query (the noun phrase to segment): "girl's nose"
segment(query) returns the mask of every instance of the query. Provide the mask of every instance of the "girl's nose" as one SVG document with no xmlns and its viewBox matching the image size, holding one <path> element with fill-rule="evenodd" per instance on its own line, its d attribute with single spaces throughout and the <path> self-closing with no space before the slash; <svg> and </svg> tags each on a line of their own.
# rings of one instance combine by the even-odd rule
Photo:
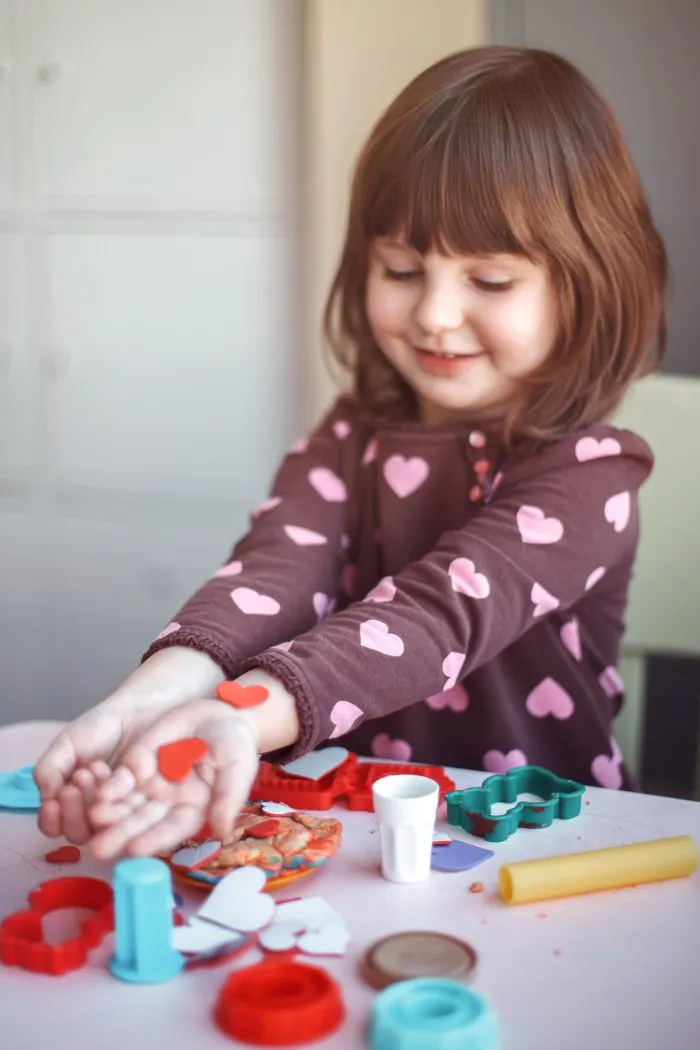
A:
<svg viewBox="0 0 700 1050">
<path fill-rule="evenodd" d="M 464 324 L 465 308 L 463 289 L 454 287 L 451 282 L 442 282 L 427 287 L 417 307 L 415 317 L 417 324 L 428 334 L 437 335 L 443 332 L 459 328 Z"/>
</svg>

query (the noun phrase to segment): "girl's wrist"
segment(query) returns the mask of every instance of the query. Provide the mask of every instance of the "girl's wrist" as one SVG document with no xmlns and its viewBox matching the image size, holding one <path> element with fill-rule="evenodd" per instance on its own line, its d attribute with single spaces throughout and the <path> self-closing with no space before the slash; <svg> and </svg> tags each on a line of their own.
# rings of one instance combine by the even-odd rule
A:
<svg viewBox="0 0 700 1050">
<path fill-rule="evenodd" d="M 261 687 L 267 691 L 267 697 L 251 706 L 239 706 L 235 704 L 238 716 L 244 720 L 251 730 L 260 756 L 296 744 L 300 734 L 300 726 L 296 701 L 294 697 L 277 678 L 261 669 L 253 669 L 236 678 L 236 684 L 244 688 L 251 686 Z"/>
<path fill-rule="evenodd" d="M 110 703 L 117 702 L 166 710 L 191 700 L 214 696 L 217 686 L 225 677 L 221 668 L 208 654 L 183 646 L 174 646 L 156 652 L 140 665 L 108 698 Z"/>
</svg>

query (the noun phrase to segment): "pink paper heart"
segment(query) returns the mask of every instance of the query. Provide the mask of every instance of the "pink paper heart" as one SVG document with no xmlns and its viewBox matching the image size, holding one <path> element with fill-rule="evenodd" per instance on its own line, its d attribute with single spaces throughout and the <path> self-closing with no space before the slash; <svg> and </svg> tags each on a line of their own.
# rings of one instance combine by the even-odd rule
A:
<svg viewBox="0 0 700 1050">
<path fill-rule="evenodd" d="M 316 592 L 313 596 L 312 601 L 315 613 L 319 621 L 332 613 L 336 604 L 336 600 L 321 592 Z"/>
<path fill-rule="evenodd" d="M 309 445 L 309 441 L 308 437 L 304 437 L 295 441 L 289 449 L 289 454 L 302 454 L 307 451 Z"/>
<path fill-rule="evenodd" d="M 456 713 L 461 713 L 467 709 L 469 701 L 468 694 L 462 685 L 454 685 L 454 686 L 430 697 L 426 698 L 426 703 L 431 709 L 435 710 L 450 709 Z"/>
<path fill-rule="evenodd" d="M 546 677 L 528 696 L 526 702 L 527 709 L 534 717 L 541 718 L 551 715 L 558 720 L 565 720 L 573 714 L 575 706 L 572 698 L 562 686 L 550 677 Z"/>
<path fill-rule="evenodd" d="M 620 759 L 603 755 L 599 755 L 593 761 L 591 767 L 592 774 L 598 783 L 605 788 L 616 790 L 622 786 L 623 779 L 620 764 Z"/>
<path fill-rule="evenodd" d="M 448 571 L 453 590 L 475 599 L 484 599 L 490 594 L 490 583 L 484 574 L 477 572 L 474 562 L 467 558 L 462 557 L 453 560 L 449 566 Z"/>
<path fill-rule="evenodd" d="M 252 517 L 256 519 L 263 514 L 274 509 L 282 503 L 281 497 L 275 496 L 265 499 L 252 513 Z"/>
<path fill-rule="evenodd" d="M 211 860 L 221 852 L 222 846 L 222 842 L 215 840 L 210 840 L 193 847 L 185 847 L 170 855 L 170 861 L 178 867 L 193 870 L 201 866 Z"/>
<path fill-rule="evenodd" d="M 241 560 L 235 560 L 223 566 L 213 574 L 212 579 L 217 578 L 224 578 L 239 575 L 243 570 L 243 566 Z"/>
<path fill-rule="evenodd" d="M 362 465 L 368 465 L 376 460 L 378 451 L 378 443 L 376 439 L 372 438 L 368 443 L 362 458 Z"/>
<path fill-rule="evenodd" d="M 410 761 L 412 753 L 412 747 L 407 741 L 400 739 L 393 739 L 386 733 L 381 733 L 374 737 L 371 743 L 371 749 L 372 753 L 375 757 L 387 759 L 393 759 L 399 762 L 406 762 Z"/>
<path fill-rule="evenodd" d="M 563 625 L 560 631 L 560 638 L 564 646 L 567 650 L 577 661 L 581 661 L 582 657 L 582 649 L 580 635 L 580 630 L 578 620 L 574 618 Z"/>
<path fill-rule="evenodd" d="M 334 724 L 334 728 L 330 735 L 330 739 L 336 738 L 348 732 L 364 713 L 358 706 L 348 701 L 342 700 L 336 702 L 330 713 L 331 722 Z"/>
<path fill-rule="evenodd" d="M 298 546 L 315 546 L 322 545 L 327 543 L 327 537 L 319 533 L 301 526 L 287 525 L 284 530 L 288 537 Z"/>
<path fill-rule="evenodd" d="M 516 522 L 523 542 L 534 544 L 552 544 L 561 540 L 564 530 L 560 520 L 553 517 L 547 518 L 541 508 L 533 506 L 524 505 L 517 511 Z"/>
<path fill-rule="evenodd" d="M 395 597 L 396 589 L 392 576 L 386 576 L 367 594 L 365 601 L 378 603 L 389 602 Z"/>
<path fill-rule="evenodd" d="M 605 518 L 614 528 L 618 533 L 624 530 L 629 521 L 631 504 L 629 492 L 625 491 L 617 494 L 609 498 L 605 503 L 604 512 Z"/>
<path fill-rule="evenodd" d="M 618 671 L 614 666 L 607 666 L 599 677 L 599 682 L 607 697 L 612 699 L 624 693 L 624 684 Z"/>
<path fill-rule="evenodd" d="M 600 566 L 593 570 L 587 579 L 585 585 L 585 590 L 587 591 L 593 588 L 605 574 L 606 570 L 604 567 Z"/>
<path fill-rule="evenodd" d="M 236 588 L 231 593 L 231 597 L 234 603 L 242 612 L 248 615 L 260 615 L 271 616 L 276 615 L 280 612 L 281 606 L 275 599 L 261 594 L 250 588 Z"/>
<path fill-rule="evenodd" d="M 344 503 L 347 499 L 347 490 L 343 481 L 327 467 L 316 467 L 309 472 L 308 479 L 314 489 L 325 501 L 333 503 Z"/>
<path fill-rule="evenodd" d="M 262 892 L 266 883 L 266 877 L 261 868 L 250 866 L 235 869 L 218 882 L 198 913 L 198 919 L 204 920 L 241 932 L 251 932 L 260 929 L 268 924 L 274 915 L 275 903 L 271 895 Z"/>
<path fill-rule="evenodd" d="M 442 672 L 448 677 L 443 687 L 444 691 L 451 689 L 456 683 L 463 666 L 466 658 L 466 654 L 452 650 L 445 658 L 442 665 Z"/>
<path fill-rule="evenodd" d="M 484 769 L 492 773 L 503 774 L 514 768 L 527 765 L 528 761 L 526 756 L 520 749 L 514 749 L 505 754 L 499 750 L 489 750 L 483 757 L 483 761 Z"/>
<path fill-rule="evenodd" d="M 362 646 L 366 648 L 388 656 L 397 657 L 402 655 L 404 651 L 404 643 L 398 635 L 390 633 L 388 626 L 379 620 L 372 619 L 366 621 L 360 625 L 360 641 Z"/>
<path fill-rule="evenodd" d="M 344 420 L 339 420 L 333 423 L 333 430 L 336 436 L 340 440 L 345 440 L 349 435 L 351 431 L 350 424 Z"/>
<path fill-rule="evenodd" d="M 591 436 L 580 438 L 575 447 L 575 453 L 576 457 L 579 462 L 584 462 L 599 458 L 620 455 L 622 450 L 620 444 L 616 439 L 608 437 L 604 438 L 599 441 Z"/>
<path fill-rule="evenodd" d="M 531 600 L 535 606 L 533 613 L 534 618 L 542 616 L 559 607 L 559 600 L 552 595 L 543 587 L 539 583 L 535 583 L 532 588 L 531 593 Z"/>
<path fill-rule="evenodd" d="M 387 459 L 384 465 L 383 472 L 385 480 L 394 493 L 400 498 L 405 498 L 417 491 L 429 476 L 430 470 L 428 463 L 421 457 L 414 457 L 407 459 L 400 455 L 393 455 Z"/>
<path fill-rule="evenodd" d="M 160 640 L 168 636 L 176 631 L 180 629 L 181 625 L 177 622 L 172 621 L 156 636 L 156 640 Z"/>
</svg>

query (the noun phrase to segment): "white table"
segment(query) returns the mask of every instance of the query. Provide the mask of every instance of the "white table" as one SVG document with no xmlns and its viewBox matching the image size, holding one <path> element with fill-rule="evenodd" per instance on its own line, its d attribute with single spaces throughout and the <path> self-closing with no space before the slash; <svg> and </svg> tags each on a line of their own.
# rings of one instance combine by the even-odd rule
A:
<svg viewBox="0 0 700 1050">
<path fill-rule="evenodd" d="M 357 974 L 364 949 L 378 936 L 406 929 L 439 930 L 463 937 L 476 947 L 480 959 L 474 987 L 488 996 L 501 1021 L 504 1050 L 697 1050 L 700 1044 L 700 877 L 514 908 L 502 904 L 495 890 L 500 862 L 686 834 L 700 844 L 700 805 L 685 801 L 589 789 L 581 818 L 539 831 L 520 830 L 508 842 L 494 846 L 497 856 L 471 872 L 448 874 L 433 872 L 426 883 L 410 886 L 389 885 L 378 873 L 379 846 L 373 815 L 336 809 L 346 828 L 341 852 L 319 873 L 299 883 L 299 895 L 321 895 L 344 915 L 353 938 L 347 956 L 324 963 L 344 987 L 349 1019 L 334 1036 L 312 1045 L 330 1050 L 357 1050 L 365 1046 L 364 1030 L 373 994 Z M 0 1044 L 4 1050 L 29 1050 L 68 1045 L 74 1050 L 138 1050 L 154 1044 L 174 1050 L 210 1050 L 235 1045 L 218 1032 L 209 1017 L 213 1001 L 231 965 L 193 971 L 160 986 L 132 986 L 113 979 L 105 968 L 112 939 L 92 953 L 88 967 L 60 978 L 34 975 L 19 969 L 0 967 Z M 33 886 L 65 872 L 110 877 L 110 866 L 87 859 L 69 868 L 54 868 L 41 859 L 50 846 L 36 829 L 34 815 L 0 813 L 0 916 L 20 909 Z M 33 723 L 0 728 L 0 771 L 33 762 L 60 725 L 56 723 Z M 483 774 L 451 770 L 459 787 L 480 783 Z M 249 965 L 260 957 L 255 949 L 233 965 Z M 477 879 L 485 884 L 484 894 L 468 893 L 468 886 Z M 184 912 L 202 899 L 192 890 Z"/>
</svg>

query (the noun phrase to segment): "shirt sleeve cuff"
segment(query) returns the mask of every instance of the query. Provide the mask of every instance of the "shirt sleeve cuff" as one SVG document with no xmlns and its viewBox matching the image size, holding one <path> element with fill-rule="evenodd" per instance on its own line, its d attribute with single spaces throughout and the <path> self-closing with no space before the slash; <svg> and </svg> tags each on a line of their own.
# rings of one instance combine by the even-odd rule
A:
<svg viewBox="0 0 700 1050">
<path fill-rule="evenodd" d="M 182 646 L 202 652 L 210 656 L 221 668 L 226 679 L 234 679 L 240 674 L 241 666 L 241 661 L 228 651 L 225 646 L 210 636 L 194 628 L 182 627 L 160 638 L 155 639 L 142 657 L 142 663 L 155 653 L 164 649 L 175 646 Z"/>
<path fill-rule="evenodd" d="M 294 698 L 297 706 L 300 728 L 299 740 L 291 747 L 275 754 L 275 762 L 279 764 L 287 763 L 312 751 L 324 738 L 322 727 L 322 717 L 311 688 L 299 666 L 281 650 L 268 650 L 245 661 L 238 674 L 257 668 L 261 669 L 277 678 Z"/>
</svg>

